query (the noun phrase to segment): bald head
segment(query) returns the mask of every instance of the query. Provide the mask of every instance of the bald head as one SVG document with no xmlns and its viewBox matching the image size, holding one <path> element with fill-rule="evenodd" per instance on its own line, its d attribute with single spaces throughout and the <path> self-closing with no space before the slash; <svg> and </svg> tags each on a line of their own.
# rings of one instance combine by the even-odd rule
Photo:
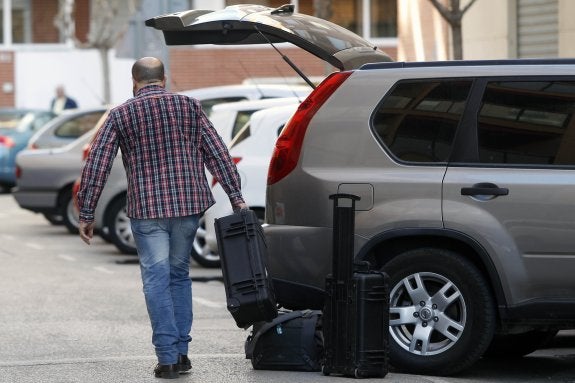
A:
<svg viewBox="0 0 575 383">
<path fill-rule="evenodd" d="M 132 68 L 132 76 L 135 82 L 141 86 L 145 86 L 147 84 L 158 82 L 163 82 L 165 77 L 164 72 L 164 66 L 161 60 L 157 58 L 153 57 L 143 57 L 135 62 Z"/>
</svg>

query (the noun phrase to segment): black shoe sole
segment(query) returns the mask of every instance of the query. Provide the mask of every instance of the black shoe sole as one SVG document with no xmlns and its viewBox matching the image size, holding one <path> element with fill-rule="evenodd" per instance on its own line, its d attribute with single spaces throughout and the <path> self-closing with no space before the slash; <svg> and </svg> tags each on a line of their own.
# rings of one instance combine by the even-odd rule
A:
<svg viewBox="0 0 575 383">
<path fill-rule="evenodd" d="M 180 374 L 182 373 L 186 373 L 190 371 L 192 369 L 191 365 L 178 365 L 178 369 Z"/>
<path fill-rule="evenodd" d="M 154 375 L 156 378 L 169 379 L 175 379 L 179 377 L 179 373 L 174 371 L 170 371 L 168 372 L 162 372 L 156 373 L 155 371 Z"/>
</svg>

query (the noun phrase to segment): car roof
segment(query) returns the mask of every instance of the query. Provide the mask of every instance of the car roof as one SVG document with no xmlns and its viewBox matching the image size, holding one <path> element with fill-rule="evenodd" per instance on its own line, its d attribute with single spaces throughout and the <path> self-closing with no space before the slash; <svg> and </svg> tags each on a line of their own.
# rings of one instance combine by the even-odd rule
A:
<svg viewBox="0 0 575 383">
<path fill-rule="evenodd" d="M 264 44 L 288 42 L 305 50 L 341 70 L 355 69 L 366 63 L 392 61 L 390 57 L 371 43 L 354 33 L 334 23 L 305 14 L 294 12 L 294 6 L 289 4 L 275 9 L 265 6 L 249 4 L 239 4 L 218 11 L 204 10 L 192 10 L 162 15 L 146 20 L 145 25 L 162 31 L 167 45 L 186 45 L 209 44 L 231 45 Z"/>
<path fill-rule="evenodd" d="M 298 104 L 305 99 L 304 98 L 294 97 L 286 97 L 282 98 L 274 98 L 258 100 L 252 100 L 240 101 L 228 103 L 223 103 L 215 105 L 212 110 L 212 114 L 218 111 L 232 110 L 233 111 L 261 109 L 277 106 L 289 104 Z"/>
<path fill-rule="evenodd" d="M 263 126 L 272 125 L 276 125 L 279 123 L 286 123 L 289 119 L 295 112 L 299 105 L 297 104 L 291 104 L 289 105 L 277 106 L 264 109 L 256 112 L 251 116 L 252 134 L 254 134 Z"/>
<path fill-rule="evenodd" d="M 193 89 L 179 92 L 178 93 L 201 100 L 216 97 L 244 97 L 248 99 L 258 99 L 270 97 L 287 96 L 301 96 L 309 94 L 312 89 L 308 85 L 284 84 L 235 84 L 233 85 L 226 85 Z"/>
</svg>

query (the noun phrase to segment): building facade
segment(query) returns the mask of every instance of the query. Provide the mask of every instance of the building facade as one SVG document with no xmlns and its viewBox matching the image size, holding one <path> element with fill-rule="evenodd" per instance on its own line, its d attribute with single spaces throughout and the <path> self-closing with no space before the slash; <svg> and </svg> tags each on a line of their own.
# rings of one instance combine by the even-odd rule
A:
<svg viewBox="0 0 575 383">
<path fill-rule="evenodd" d="M 575 24 L 570 19 L 575 12 L 575 1 L 569 0 L 477 0 L 464 15 L 462 20 L 463 52 L 463 59 L 482 59 L 575 57 Z M 398 0 L 398 59 L 407 61 L 448 60 L 452 57 L 450 28 L 428 0 Z M 461 0 L 462 7 L 468 4 L 468 0 Z"/>
<path fill-rule="evenodd" d="M 102 69 L 96 50 L 77 48 L 88 38 L 91 5 L 111 0 L 0 0 L 0 106 L 47 107 L 56 85 L 63 84 L 70 94 L 78 99 L 81 107 L 102 104 Z M 130 68 L 135 58 L 150 55 L 161 57 L 166 63 L 170 90 L 178 91 L 207 86 L 238 83 L 249 78 L 272 78 L 276 81 L 289 81 L 297 76 L 271 46 L 255 46 L 229 47 L 213 45 L 166 47 L 160 32 L 144 26 L 145 19 L 161 14 L 190 9 L 222 9 L 227 6 L 247 2 L 240 0 L 140 0 L 139 7 L 126 27 L 126 32 L 110 55 L 111 69 L 112 103 L 122 102 L 131 96 Z M 463 17 L 463 58 L 468 59 L 492 59 L 534 57 L 575 57 L 575 25 L 567 18 L 575 12 L 575 0 L 477 0 Z M 321 6 L 322 2 L 317 0 L 252 0 L 248 2 L 275 7 L 291 2 L 299 12 L 324 18 L 347 28 L 369 40 L 395 59 L 404 61 L 449 60 L 452 56 L 450 27 L 428 0 L 331 0 L 329 7 Z M 281 44 L 280 48 L 308 77 L 322 77 L 335 69 L 314 56 L 288 44 Z M 60 2 L 74 5 L 72 14 L 75 43 L 66 38 L 56 25 L 55 20 L 64 16 L 59 9 Z M 468 0 L 461 0 L 462 7 Z"/>
</svg>

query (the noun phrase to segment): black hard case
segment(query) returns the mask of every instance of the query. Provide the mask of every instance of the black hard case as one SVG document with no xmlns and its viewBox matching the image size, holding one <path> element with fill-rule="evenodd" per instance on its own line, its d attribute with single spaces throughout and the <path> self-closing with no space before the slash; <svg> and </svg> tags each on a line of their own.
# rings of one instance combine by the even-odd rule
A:
<svg viewBox="0 0 575 383">
<path fill-rule="evenodd" d="M 267 247 L 263 230 L 254 211 L 250 210 L 242 210 L 231 215 L 216 219 L 215 223 L 216 235 L 222 266 L 222 270 L 227 300 L 227 308 L 232 315 L 238 327 L 247 328 L 256 322 L 269 321 L 278 316 L 277 307 L 273 290 L 267 271 Z"/>
<path fill-rule="evenodd" d="M 388 371 L 388 349 L 389 298 L 388 277 L 385 273 L 377 271 L 369 271 L 369 264 L 353 265 L 353 244 L 355 201 L 359 197 L 341 194 L 329 197 L 334 199 L 333 266 L 332 274 L 326 278 L 326 298 L 323 316 L 325 358 L 322 371 L 325 375 L 334 374 L 359 377 L 384 377 Z M 339 199 L 347 199 L 351 201 L 350 206 L 341 206 Z"/>
</svg>

